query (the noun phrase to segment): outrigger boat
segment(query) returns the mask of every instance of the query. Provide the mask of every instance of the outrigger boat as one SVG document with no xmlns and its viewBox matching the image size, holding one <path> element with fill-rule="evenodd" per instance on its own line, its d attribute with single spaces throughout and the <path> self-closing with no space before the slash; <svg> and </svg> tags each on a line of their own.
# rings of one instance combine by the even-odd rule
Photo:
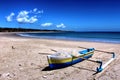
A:
<svg viewBox="0 0 120 80">
<path fill-rule="evenodd" d="M 86 60 L 98 63 L 100 64 L 99 68 L 98 66 L 96 70 L 98 72 L 100 72 L 109 64 L 115 59 L 115 53 L 111 52 L 106 52 L 112 54 L 112 58 L 105 64 L 104 63 L 104 66 L 102 61 L 96 61 L 88 59 L 93 56 L 92 55 L 94 54 L 94 51 L 97 51 L 93 48 L 85 48 L 84 50 L 75 52 L 75 54 L 72 53 L 72 54 L 65 52 L 57 52 L 57 50 L 55 54 L 49 55 L 47 56 L 48 60 L 49 66 L 51 69 L 56 69 L 65 67 L 75 64 L 84 60 Z"/>
</svg>

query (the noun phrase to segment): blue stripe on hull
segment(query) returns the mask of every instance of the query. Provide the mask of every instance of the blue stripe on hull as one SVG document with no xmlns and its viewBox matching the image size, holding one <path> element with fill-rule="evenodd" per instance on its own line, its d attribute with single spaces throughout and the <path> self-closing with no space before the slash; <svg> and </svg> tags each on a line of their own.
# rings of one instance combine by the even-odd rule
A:
<svg viewBox="0 0 120 80">
<path fill-rule="evenodd" d="M 64 63 L 58 64 L 49 64 L 49 67 L 53 69 L 62 68 L 75 64 L 79 62 L 83 61 L 83 59 L 79 58 L 78 59 L 71 62 Z M 93 54 L 86 56 L 83 58 L 87 59 L 91 57 L 92 57 Z"/>
</svg>

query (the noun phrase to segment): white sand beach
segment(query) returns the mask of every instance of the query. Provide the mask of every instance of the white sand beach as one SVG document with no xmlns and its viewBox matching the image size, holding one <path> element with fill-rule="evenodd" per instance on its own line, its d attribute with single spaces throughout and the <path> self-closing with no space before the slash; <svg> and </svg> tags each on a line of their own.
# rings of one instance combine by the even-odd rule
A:
<svg viewBox="0 0 120 80">
<path fill-rule="evenodd" d="M 46 39 L 41 39 L 29 38 L 13 36 L 12 35 L 11 33 L 0 33 L 0 80 L 119 80 L 120 78 L 120 54 L 120 44 L 105 43 L 91 42 L 72 41 Z M 93 47 L 94 48 L 100 50 L 112 52 L 115 52 L 116 54 L 116 58 L 106 69 L 99 73 L 95 74 L 96 66 L 97 68 L 98 64 L 88 61 L 84 61 L 68 67 L 54 70 L 47 69 L 48 66 L 47 55 L 52 54 L 56 53 L 55 52 L 50 50 L 53 49 L 59 51 L 67 51 L 78 50 L 82 50 L 82 48 L 78 48 L 78 46 L 89 48 Z M 94 60 L 102 60 L 106 62 L 107 59 L 111 57 L 112 56 L 105 53 L 95 51 L 95 53 L 91 59 Z"/>
</svg>

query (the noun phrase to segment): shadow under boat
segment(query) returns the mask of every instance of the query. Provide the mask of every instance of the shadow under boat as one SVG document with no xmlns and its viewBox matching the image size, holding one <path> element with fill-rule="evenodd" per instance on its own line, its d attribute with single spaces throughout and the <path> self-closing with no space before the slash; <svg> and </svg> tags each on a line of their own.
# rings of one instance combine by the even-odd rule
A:
<svg viewBox="0 0 120 80">
<path fill-rule="evenodd" d="M 48 66 L 43 69 L 41 70 L 44 71 L 49 71 L 62 69 L 67 67 L 58 68 L 52 69 Z M 73 65 L 72 65 L 68 67 L 71 67 L 79 69 L 86 70 L 94 72 L 96 72 L 96 70 L 93 70 L 81 67 L 77 67 Z"/>
<path fill-rule="evenodd" d="M 47 66 L 41 70 L 44 71 L 48 71 L 57 70 L 65 68 L 70 67 L 76 68 L 82 70 L 80 69 L 85 70 L 86 70 L 94 72 L 96 72 L 96 70 L 92 70 L 87 68 L 80 67 L 76 67 L 75 64 L 70 64 L 72 65 L 66 66 L 55 68 L 51 68 L 48 66 Z M 84 62 L 86 60 L 81 61 Z"/>
</svg>

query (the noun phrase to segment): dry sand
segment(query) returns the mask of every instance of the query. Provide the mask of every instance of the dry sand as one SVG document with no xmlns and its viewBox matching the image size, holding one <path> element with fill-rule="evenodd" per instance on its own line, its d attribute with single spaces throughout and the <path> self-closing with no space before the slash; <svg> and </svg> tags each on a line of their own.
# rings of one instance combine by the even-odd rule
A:
<svg viewBox="0 0 120 80">
<path fill-rule="evenodd" d="M 25 38 L 11 36 L 11 33 L 0 33 L 0 80 L 119 80 L 120 78 L 120 55 L 120 44 L 103 43 L 89 42 L 70 41 L 58 40 L 39 39 Z M 75 65 L 60 69 L 52 70 L 48 69 L 47 55 L 56 53 L 50 50 L 53 49 L 54 49 L 58 51 L 69 51 L 77 49 L 81 49 L 77 47 L 79 46 L 84 47 L 93 47 L 96 49 L 107 51 L 111 51 L 116 53 L 116 57 L 115 61 L 106 68 L 103 72 L 96 74 L 95 73 L 96 68 L 98 65 L 98 64 L 87 61 L 85 61 L 75 64 Z M 112 55 L 105 54 L 107 53 L 96 52 L 95 53 L 91 59 L 96 60 L 101 60 L 105 61 Z"/>
</svg>

